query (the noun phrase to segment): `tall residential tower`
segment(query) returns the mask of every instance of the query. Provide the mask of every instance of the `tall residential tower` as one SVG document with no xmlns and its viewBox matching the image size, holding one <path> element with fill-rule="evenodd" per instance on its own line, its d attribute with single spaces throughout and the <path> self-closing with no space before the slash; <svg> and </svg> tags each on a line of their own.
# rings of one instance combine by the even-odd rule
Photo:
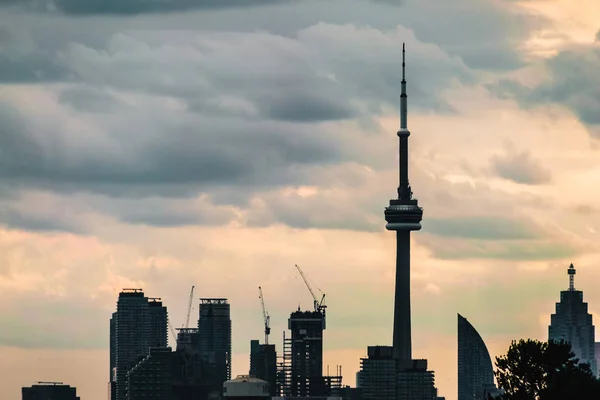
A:
<svg viewBox="0 0 600 400">
<path fill-rule="evenodd" d="M 390 200 L 389 205 L 385 210 L 386 229 L 396 231 L 397 243 L 396 266 L 395 297 L 393 335 L 393 355 L 395 359 L 403 361 L 412 360 L 411 323 L 410 286 L 410 231 L 420 230 L 423 210 L 418 204 L 417 199 L 413 199 L 408 177 L 408 139 L 410 133 L 407 127 L 407 100 L 405 70 L 405 49 L 403 44 L 402 79 L 402 89 L 400 101 L 400 129 L 397 133 L 399 140 L 399 177 L 398 198 Z"/>
<path fill-rule="evenodd" d="M 487 348 L 482 338 L 473 326 L 462 316 L 458 313 L 458 400 L 481 400 L 485 398 L 484 393 L 495 389 L 493 368 L 491 358 Z"/>
<path fill-rule="evenodd" d="M 593 324 L 592 316 L 588 311 L 588 304 L 583 301 L 583 292 L 575 289 L 574 282 L 576 271 L 572 263 L 568 270 L 569 282 L 569 286 L 568 290 L 560 292 L 560 302 L 556 304 L 556 313 L 551 315 L 551 323 L 549 327 L 549 340 L 559 341 L 563 340 L 570 343 L 573 351 L 580 362 L 589 364 L 593 373 L 596 374 L 597 370 L 595 352 L 595 328 Z"/>
<path fill-rule="evenodd" d="M 141 289 L 124 289 L 119 295 L 117 303 L 117 311 L 112 314 L 110 325 L 110 363 L 112 370 L 110 386 L 110 398 L 116 400 L 128 400 L 128 373 L 139 361 L 147 356 L 151 347 L 166 347 L 167 327 L 167 309 L 158 298 L 147 299 Z"/>
<path fill-rule="evenodd" d="M 232 328 L 230 316 L 230 305 L 226 299 L 222 298 L 202 298 L 200 301 L 198 327 L 198 347 L 200 356 L 205 363 L 206 373 L 211 375 L 210 381 L 214 384 L 215 387 L 221 389 L 224 382 L 231 379 L 231 364 Z"/>
</svg>

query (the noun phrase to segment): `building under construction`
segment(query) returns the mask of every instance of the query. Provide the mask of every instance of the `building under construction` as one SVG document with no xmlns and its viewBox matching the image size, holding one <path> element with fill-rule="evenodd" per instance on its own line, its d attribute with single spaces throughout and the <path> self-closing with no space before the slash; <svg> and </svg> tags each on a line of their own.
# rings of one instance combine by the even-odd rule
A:
<svg viewBox="0 0 600 400">
<path fill-rule="evenodd" d="M 299 308 L 291 314 L 287 324 L 291 334 L 291 338 L 283 334 L 283 354 L 278 366 L 278 382 L 280 395 L 287 397 L 309 397 L 330 396 L 341 387 L 341 375 L 323 377 L 323 332 L 326 328 L 326 306 L 324 302 L 325 294 L 318 300 L 312 288 L 300 267 L 296 265 L 299 273 L 307 287 L 313 299 L 314 309 L 310 311 L 303 311 Z"/>
</svg>

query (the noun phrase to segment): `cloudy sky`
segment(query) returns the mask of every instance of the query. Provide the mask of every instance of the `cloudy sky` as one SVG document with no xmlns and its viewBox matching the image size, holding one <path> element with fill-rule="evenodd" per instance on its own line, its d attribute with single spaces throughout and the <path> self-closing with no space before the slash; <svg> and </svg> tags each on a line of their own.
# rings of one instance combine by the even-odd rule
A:
<svg viewBox="0 0 600 400">
<path fill-rule="evenodd" d="M 108 321 L 121 287 L 142 287 L 149 296 L 164 298 L 174 326 L 182 326 L 191 284 L 201 297 L 228 297 L 232 305 L 234 375 L 248 372 L 249 339 L 262 338 L 262 318 L 257 286 L 262 285 L 273 328 L 272 340 L 279 345 L 291 310 L 311 307 L 311 298 L 293 266 L 296 262 L 327 296 L 326 365 L 343 365 L 344 383 L 352 385 L 367 345 L 391 343 L 395 236 L 384 229 L 383 209 L 397 188 L 397 139 L 401 44 L 407 42 L 412 187 L 424 210 L 423 230 L 413 235 L 413 355 L 430 359 L 442 396 L 456 400 L 456 312 L 463 314 L 480 331 L 494 356 L 504 352 L 511 340 L 526 337 L 546 339 L 549 315 L 567 282 L 566 267 L 573 261 L 578 271 L 576 286 L 583 291 L 597 322 L 600 317 L 599 265 L 600 191 L 593 190 L 600 179 L 600 4 L 593 0 L 0 0 L 0 377 L 0 398 L 19 399 L 20 387 L 55 379 L 76 386 L 84 400 L 105 400 L 108 377 Z"/>
</svg>

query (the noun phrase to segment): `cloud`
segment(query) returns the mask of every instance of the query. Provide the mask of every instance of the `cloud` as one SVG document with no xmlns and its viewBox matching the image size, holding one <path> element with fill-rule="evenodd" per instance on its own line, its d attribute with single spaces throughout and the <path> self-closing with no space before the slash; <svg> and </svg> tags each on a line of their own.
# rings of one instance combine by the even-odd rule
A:
<svg viewBox="0 0 600 400">
<path fill-rule="evenodd" d="M 517 219 L 494 217 L 468 217 L 464 218 L 457 218 L 439 219 L 429 218 L 427 221 L 427 231 L 440 236 L 455 237 L 468 239 L 487 240 L 519 240 L 538 239 L 543 236 L 539 229 L 535 228 L 532 223 Z"/>
<path fill-rule="evenodd" d="M 447 238 L 440 240 L 426 235 L 418 240 L 431 250 L 434 257 L 446 260 L 460 260 L 471 259 L 492 260 L 490 259 L 521 261 L 556 260 L 567 260 L 583 252 L 578 246 L 564 241 L 559 238 L 547 238 L 539 240 L 520 241 L 516 240 L 464 240 Z"/>
<path fill-rule="evenodd" d="M 355 145 L 364 141 L 364 133 L 356 129 L 356 124 L 377 126 L 374 117 L 397 105 L 399 52 L 392 52 L 411 33 L 401 28 L 386 32 L 370 28 L 320 23 L 299 31 L 294 39 L 262 32 L 250 34 L 213 32 L 167 31 L 162 32 L 136 31 L 112 35 L 106 43 L 65 43 L 61 35 L 43 51 L 51 62 L 59 64 L 69 79 L 59 84 L 23 87 L 10 85 L 0 101 L 0 119 L 5 128 L 0 132 L 0 145 L 4 154 L 0 174 L 12 187 L 64 192 L 90 191 L 101 194 L 138 196 L 157 195 L 165 197 L 194 196 L 228 185 L 245 192 L 286 185 L 311 184 L 315 168 L 338 165 L 351 161 L 376 166 L 379 157 L 359 150 Z M 454 86 L 456 76 L 469 82 L 471 73 L 459 60 L 453 59 L 432 45 L 426 45 L 408 37 L 413 46 L 411 104 L 427 109 L 448 109 L 442 99 L 431 95 L 436 87 Z M 23 55 L 37 53 L 48 36 L 31 30 Z M 361 51 L 366 49 L 372 54 L 363 60 Z M 31 106 L 31 96 L 35 97 L 36 106 Z M 353 118 L 356 123 L 345 125 Z"/>
<path fill-rule="evenodd" d="M 531 107 L 555 104 L 566 107 L 573 112 L 588 129 L 592 137 L 600 139 L 600 115 L 598 111 L 600 107 L 600 80 L 596 72 L 600 67 L 600 43 L 596 42 L 588 45 L 574 45 L 564 50 L 559 51 L 556 55 L 544 61 L 544 65 L 547 75 L 540 83 L 529 86 L 513 80 L 501 80 L 490 88 L 500 96 L 517 99 L 522 106 Z"/>
<path fill-rule="evenodd" d="M 112 111 L 122 111 L 128 105 L 121 101 L 115 96 L 105 89 L 82 86 L 67 87 L 60 92 L 58 99 L 59 103 L 66 105 L 79 112 L 104 113 L 109 113 Z"/>
<path fill-rule="evenodd" d="M 518 153 L 514 147 L 509 145 L 507 154 L 494 156 L 491 160 L 491 165 L 494 172 L 503 178 L 517 183 L 535 185 L 551 183 L 552 177 L 551 172 L 541 164 L 541 162 L 532 156 L 530 152 L 526 150 Z"/>
<path fill-rule="evenodd" d="M 164 1 L 158 0 L 107 0 L 109 1 L 95 0 L 82 1 L 74 0 L 44 0 L 40 1 L 30 0 L 1 0 L 0 5 L 7 5 L 18 6 L 28 10 L 47 12 L 58 11 L 66 14 L 75 15 L 133 15 L 147 13 L 161 13 L 192 10 L 197 9 L 220 9 L 234 7 L 239 7 L 241 8 L 274 4 L 289 1 L 287 0 L 168 0 Z"/>
<path fill-rule="evenodd" d="M 62 119 L 59 114 L 39 126 L 33 113 L 26 116 L 9 106 L 0 104 L 0 115 L 4 128 L 0 133 L 0 142 L 3 154 L 1 176 L 20 185 L 36 185 L 59 189 L 64 185 L 76 190 L 93 190 L 103 192 L 127 192 L 136 186 L 153 185 L 175 187 L 179 184 L 204 185 L 229 183 L 243 185 L 259 184 L 266 185 L 293 181 L 298 172 L 295 168 L 314 163 L 332 163 L 345 157 L 320 127 L 315 127 L 309 130 L 285 123 L 201 118 L 177 112 L 167 114 L 157 106 L 155 114 L 148 114 L 149 108 L 141 107 L 131 111 L 125 116 L 114 116 L 112 120 L 102 115 L 96 117 L 96 124 L 83 120 L 76 123 L 66 115 Z M 89 129 L 83 136 L 78 132 L 80 128 Z"/>
</svg>

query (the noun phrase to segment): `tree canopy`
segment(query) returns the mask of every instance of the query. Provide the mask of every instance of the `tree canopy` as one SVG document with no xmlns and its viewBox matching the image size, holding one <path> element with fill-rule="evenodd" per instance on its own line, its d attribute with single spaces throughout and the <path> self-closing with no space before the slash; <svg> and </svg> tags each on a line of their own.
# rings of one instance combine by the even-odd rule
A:
<svg viewBox="0 0 600 400">
<path fill-rule="evenodd" d="M 506 392 L 501 399 L 508 400 L 564 400 L 571 399 L 575 400 L 600 399 L 600 383 L 591 371 L 588 364 L 580 364 L 571 350 L 570 344 L 565 342 L 543 342 L 529 339 L 512 342 L 506 355 L 496 357 L 496 369 L 495 374 L 498 386 Z"/>
</svg>

